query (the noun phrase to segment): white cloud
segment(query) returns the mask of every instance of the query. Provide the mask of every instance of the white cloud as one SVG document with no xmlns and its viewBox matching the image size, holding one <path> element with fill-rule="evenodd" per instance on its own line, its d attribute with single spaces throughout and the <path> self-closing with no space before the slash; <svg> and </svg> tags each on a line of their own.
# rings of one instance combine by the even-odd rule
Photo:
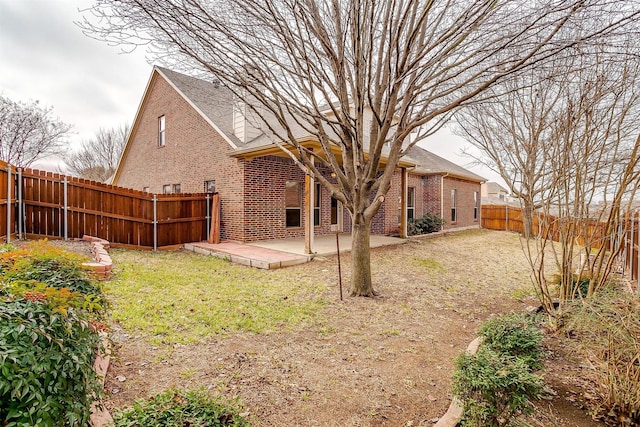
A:
<svg viewBox="0 0 640 427">
<path fill-rule="evenodd" d="M 146 62 L 142 49 L 130 54 L 122 54 L 120 49 L 85 36 L 74 22 L 83 19 L 79 9 L 87 7 L 87 0 L 0 0 L 0 93 L 16 101 L 40 100 L 41 105 L 52 106 L 56 115 L 63 121 L 72 125 L 74 133 L 70 138 L 71 146 L 77 146 L 82 140 L 91 138 L 100 127 L 113 127 L 132 121 L 152 67 Z"/>
</svg>

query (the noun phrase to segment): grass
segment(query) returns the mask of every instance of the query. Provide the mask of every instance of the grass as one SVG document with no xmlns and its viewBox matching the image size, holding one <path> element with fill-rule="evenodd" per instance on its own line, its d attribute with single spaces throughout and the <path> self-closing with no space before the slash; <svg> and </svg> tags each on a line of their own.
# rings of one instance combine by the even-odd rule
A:
<svg viewBox="0 0 640 427">
<path fill-rule="evenodd" d="M 212 336 L 238 331 L 257 333 L 267 333 L 281 329 L 312 324 L 322 322 L 318 312 L 326 303 L 322 296 L 325 290 L 323 286 L 304 279 L 290 277 L 282 270 L 266 271 L 235 265 L 221 259 L 180 252 L 148 252 L 113 250 L 111 254 L 116 268 L 115 278 L 105 286 L 112 303 L 112 315 L 124 328 L 149 340 L 153 344 L 191 343 Z"/>
<path fill-rule="evenodd" d="M 444 272 L 445 270 L 444 266 L 438 261 L 434 259 L 430 258 L 424 258 L 414 257 L 413 262 L 416 266 L 424 268 L 429 271 L 436 272 Z"/>
</svg>

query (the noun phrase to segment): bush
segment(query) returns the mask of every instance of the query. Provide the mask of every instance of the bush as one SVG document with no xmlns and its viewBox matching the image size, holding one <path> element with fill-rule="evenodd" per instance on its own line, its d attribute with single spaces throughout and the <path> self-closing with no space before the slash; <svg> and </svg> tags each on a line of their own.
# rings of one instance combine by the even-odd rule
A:
<svg viewBox="0 0 640 427">
<path fill-rule="evenodd" d="M 463 354 L 457 360 L 454 375 L 454 392 L 464 405 L 465 410 L 462 425 L 471 426 L 499 426 L 508 425 L 511 419 L 522 414 L 528 414 L 531 409 L 531 399 L 540 397 L 544 389 L 542 378 L 533 372 L 543 368 L 541 361 L 542 355 L 541 345 L 543 336 L 531 316 L 516 314 L 508 314 L 487 320 L 481 327 L 480 333 L 484 340 L 476 355 Z"/>
<path fill-rule="evenodd" d="M 212 399 L 204 390 L 192 391 L 185 391 L 169 390 L 155 396 L 148 400 L 135 400 L 133 407 L 114 413 L 114 427 L 121 427 L 137 426 L 146 427 L 220 427 L 224 426 L 235 427 L 247 427 L 251 425 L 239 414 L 240 408 L 234 403 L 221 401 Z"/>
<path fill-rule="evenodd" d="M 0 403 L 0 423 L 9 426 L 49 425 L 54 426 L 84 426 L 88 424 L 92 404 L 99 399 L 102 393 L 101 383 L 93 368 L 95 356 L 100 347 L 101 339 L 96 332 L 105 328 L 98 321 L 102 309 L 100 288 L 85 277 L 80 265 L 81 258 L 39 242 L 25 249 L 0 248 Z"/>
<path fill-rule="evenodd" d="M 572 274 L 571 277 L 570 290 L 569 294 L 571 299 L 576 297 L 581 298 L 586 298 L 588 294 L 589 286 L 592 278 L 588 275 L 582 274 Z M 558 274 L 553 274 L 553 282 L 560 290 L 562 287 L 562 276 Z"/>
<path fill-rule="evenodd" d="M 543 354 L 541 346 L 543 338 L 543 334 L 537 326 L 533 317 L 529 315 L 513 313 L 488 319 L 480 328 L 480 335 L 484 337 L 483 345 L 490 347 L 497 352 L 517 357 L 525 361 L 531 371 L 542 369 L 543 365 L 541 361 Z"/>
<path fill-rule="evenodd" d="M 413 218 L 409 219 L 407 226 L 407 231 L 410 236 L 414 235 L 418 235 L 431 233 L 436 232 L 440 230 L 444 222 L 442 218 L 436 215 L 429 214 L 417 219 Z"/>
<path fill-rule="evenodd" d="M 37 281 L 59 289 L 65 287 L 74 292 L 79 292 L 86 295 L 97 295 L 101 293 L 99 286 L 88 278 L 86 272 L 82 267 L 82 263 L 86 259 L 81 256 L 47 244 L 46 241 L 31 242 L 26 248 L 3 253 L 0 262 L 0 271 L 6 281 Z"/>
<path fill-rule="evenodd" d="M 88 426 L 91 404 L 101 395 L 102 387 L 92 366 L 101 338 L 90 329 L 90 323 L 72 308 L 65 314 L 53 310 L 46 302 L 44 293 L 31 293 L 15 299 L 11 296 L 0 299 L 0 355 L 2 364 L 0 376 L 0 420 L 7 426 L 34 426 L 38 425 L 77 426 Z"/>
<path fill-rule="evenodd" d="M 454 375 L 454 393 L 464 404 L 464 416 L 461 422 L 462 426 L 500 426 L 507 425 L 514 416 L 531 413 L 531 399 L 540 397 L 543 390 L 543 383 L 541 378 L 530 371 L 529 366 L 523 359 L 499 352 L 487 347 L 481 347 L 475 356 L 464 353 L 456 360 L 456 369 Z"/>
</svg>

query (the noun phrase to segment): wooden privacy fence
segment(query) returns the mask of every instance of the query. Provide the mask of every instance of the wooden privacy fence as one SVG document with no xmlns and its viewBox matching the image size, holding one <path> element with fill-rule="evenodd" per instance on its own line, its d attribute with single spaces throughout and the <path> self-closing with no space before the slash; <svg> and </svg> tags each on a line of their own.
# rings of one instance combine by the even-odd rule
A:
<svg viewBox="0 0 640 427">
<path fill-rule="evenodd" d="M 592 240 L 596 242 L 604 242 L 607 246 L 607 250 L 611 250 L 611 245 L 622 245 L 621 258 L 624 272 L 628 273 L 631 279 L 637 281 L 640 292 L 640 277 L 639 273 L 640 257 L 640 211 L 627 214 L 621 223 L 618 230 L 614 230 L 614 235 L 606 238 L 605 222 L 587 221 L 582 227 L 587 227 L 586 234 L 592 236 Z M 517 232 L 521 233 L 523 229 L 522 210 L 517 207 L 502 205 L 483 205 L 481 209 L 481 226 L 486 229 Z M 552 220 L 544 223 L 551 224 L 547 230 L 541 230 L 546 237 L 559 242 L 563 224 L 556 216 L 550 216 Z M 533 230 L 540 230 L 541 219 L 545 215 L 537 212 L 533 219 Z"/>
<path fill-rule="evenodd" d="M 117 246 L 154 250 L 175 247 L 184 243 L 207 240 L 211 218 L 210 211 L 212 194 L 152 194 L 43 171 L 16 168 L 0 161 L 0 233 L 8 242 L 13 234 L 21 238 L 77 238 L 88 235 L 104 239 Z"/>
</svg>

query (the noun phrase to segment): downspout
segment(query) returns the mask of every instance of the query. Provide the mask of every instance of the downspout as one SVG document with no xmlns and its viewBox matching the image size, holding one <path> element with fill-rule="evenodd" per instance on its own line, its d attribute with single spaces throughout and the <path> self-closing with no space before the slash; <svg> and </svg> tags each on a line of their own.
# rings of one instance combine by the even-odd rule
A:
<svg viewBox="0 0 640 427">
<path fill-rule="evenodd" d="M 443 221 L 441 228 L 441 230 L 444 229 L 444 220 L 445 216 L 444 215 L 444 178 L 450 175 L 450 173 L 446 173 L 443 175 L 441 175 L 441 194 L 440 203 L 441 211 L 441 215 L 440 215 Z"/>
</svg>

